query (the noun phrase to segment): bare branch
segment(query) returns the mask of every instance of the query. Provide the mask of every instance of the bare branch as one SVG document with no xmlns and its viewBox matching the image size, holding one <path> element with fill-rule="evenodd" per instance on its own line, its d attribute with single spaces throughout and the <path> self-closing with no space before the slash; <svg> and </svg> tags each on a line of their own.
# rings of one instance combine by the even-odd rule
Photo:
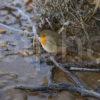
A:
<svg viewBox="0 0 100 100">
<path fill-rule="evenodd" d="M 57 67 L 67 74 L 70 78 L 71 76 L 71 78 L 79 87 L 84 88 L 87 86 L 81 81 L 83 80 L 81 80 L 73 73 L 72 73 L 64 68 L 63 66 L 59 65 L 59 63 L 57 63 L 55 59 L 52 57 L 50 57 L 50 59 L 54 64 L 55 66 L 56 64 L 56 68 Z"/>
<path fill-rule="evenodd" d="M 64 91 L 68 91 L 72 93 L 79 93 L 81 96 L 92 97 L 100 99 L 100 93 L 96 92 L 95 91 L 82 88 L 81 88 L 77 86 L 75 86 L 71 84 L 65 83 L 67 84 L 63 83 L 58 83 L 60 84 L 51 84 L 48 86 L 43 86 L 35 87 L 31 86 L 33 87 L 29 86 L 31 87 L 25 86 L 15 86 L 15 89 L 18 89 L 29 92 L 36 92 L 47 93 L 54 92 L 57 91 L 55 92 Z"/>
</svg>

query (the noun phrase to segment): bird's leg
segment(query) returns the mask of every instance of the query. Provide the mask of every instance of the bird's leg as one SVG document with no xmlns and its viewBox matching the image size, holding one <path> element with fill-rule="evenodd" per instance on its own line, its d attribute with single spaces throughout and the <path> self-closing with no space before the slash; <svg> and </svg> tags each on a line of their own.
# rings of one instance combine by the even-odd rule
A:
<svg viewBox="0 0 100 100">
<path fill-rule="evenodd" d="M 54 55 L 49 53 L 44 53 L 46 54 L 42 55 L 44 59 L 45 58 L 47 65 L 50 65 L 50 70 L 48 74 L 49 74 L 48 77 L 48 85 L 52 84 L 54 81 L 55 68 L 55 67 L 49 59 L 50 56 L 54 56 Z"/>
<path fill-rule="evenodd" d="M 54 77 L 55 71 L 55 67 L 53 66 L 50 70 L 48 82 L 48 85 L 52 84 L 53 82 L 54 84 Z"/>
<path fill-rule="evenodd" d="M 53 84 L 55 83 L 54 80 L 55 73 L 56 67 L 54 66 L 52 66 L 49 73 L 48 83 L 48 87 L 49 87 Z M 57 92 L 52 92 L 50 93 L 49 93 L 48 97 L 51 97 L 49 98 L 53 97 L 53 98 L 57 96 Z"/>
</svg>

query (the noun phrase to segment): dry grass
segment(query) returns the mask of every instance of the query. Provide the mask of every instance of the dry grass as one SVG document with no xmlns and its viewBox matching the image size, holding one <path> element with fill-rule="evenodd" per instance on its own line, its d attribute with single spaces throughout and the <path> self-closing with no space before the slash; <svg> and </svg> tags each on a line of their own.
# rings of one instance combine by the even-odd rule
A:
<svg viewBox="0 0 100 100">
<path fill-rule="evenodd" d="M 37 22 L 38 22 L 38 27 L 39 31 L 43 30 L 44 29 L 48 29 L 53 30 L 59 32 L 59 31 L 63 33 L 63 32 L 66 33 L 67 37 L 70 36 L 74 36 L 80 38 L 82 42 L 82 44 L 87 50 L 87 48 L 94 51 L 95 49 L 95 52 L 100 51 L 100 49 L 99 47 L 97 51 L 95 45 L 96 43 L 97 45 L 98 41 L 95 42 L 95 44 L 93 40 L 90 39 L 96 36 L 100 36 L 100 18 L 99 14 L 100 0 L 94 0 L 96 1 L 90 0 L 33 0 L 33 7 L 35 11 L 39 18 Z"/>
<path fill-rule="evenodd" d="M 91 4 L 94 4 L 95 5 L 93 14 L 95 14 L 95 12 L 96 12 L 99 7 L 100 9 L 100 0 L 89 0 L 90 5 Z"/>
</svg>

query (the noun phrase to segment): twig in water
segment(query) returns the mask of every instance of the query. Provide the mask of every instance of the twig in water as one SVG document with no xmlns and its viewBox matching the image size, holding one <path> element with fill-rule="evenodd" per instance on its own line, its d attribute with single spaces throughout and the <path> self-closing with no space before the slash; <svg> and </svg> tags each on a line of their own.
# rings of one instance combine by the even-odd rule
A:
<svg viewBox="0 0 100 100">
<path fill-rule="evenodd" d="M 67 73 L 68 76 L 71 77 L 71 78 L 78 86 L 82 88 L 86 88 L 86 85 L 74 74 L 67 70 L 62 66 L 59 65 L 53 57 L 50 57 L 50 60 L 55 64 L 53 65 L 57 65 L 55 66 L 59 68 L 64 72 Z"/>
<path fill-rule="evenodd" d="M 68 83 L 61 83 L 57 84 L 51 84 L 48 86 L 43 86 L 35 87 L 31 86 L 33 87 L 29 86 L 31 87 L 25 86 L 15 86 L 15 89 L 19 89 L 27 92 L 35 92 L 48 93 L 55 92 L 64 91 L 68 91 L 72 93 L 78 93 L 82 95 L 80 96 L 92 97 L 100 99 L 100 93 L 96 92 L 95 91 L 86 89 L 76 86 L 73 85 Z"/>
<path fill-rule="evenodd" d="M 76 71 L 87 72 L 100 72 L 100 69 L 98 68 L 83 68 L 75 67 L 71 67 L 68 69 L 72 71 Z"/>
<path fill-rule="evenodd" d="M 88 64 L 90 63 L 86 64 L 79 64 L 71 63 L 67 63 L 65 64 L 61 64 L 63 67 L 70 71 L 75 71 L 88 72 L 100 72 L 99 64 L 93 64 L 95 63 L 90 64 L 92 63 Z"/>
</svg>

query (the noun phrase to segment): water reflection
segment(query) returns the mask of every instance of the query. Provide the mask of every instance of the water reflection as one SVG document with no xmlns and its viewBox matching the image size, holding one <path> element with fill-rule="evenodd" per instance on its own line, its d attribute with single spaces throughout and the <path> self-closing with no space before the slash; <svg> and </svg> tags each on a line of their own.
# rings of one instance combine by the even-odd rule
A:
<svg viewBox="0 0 100 100">
<path fill-rule="evenodd" d="M 2 97 L 2 100 L 32 100 L 32 99 L 28 99 L 26 98 L 31 98 L 32 97 L 28 95 L 28 93 L 24 94 L 22 91 L 20 92 L 17 90 L 13 90 L 9 88 L 12 86 L 14 86 L 20 84 L 25 85 L 29 85 L 38 86 L 44 83 L 44 80 L 48 78 L 45 77 L 48 77 L 49 67 L 44 64 L 41 64 L 41 67 L 39 64 L 40 70 L 38 67 L 39 62 L 38 64 L 34 64 L 37 62 L 31 63 L 27 61 L 25 61 L 23 57 L 18 57 L 18 58 L 14 60 L 11 62 L 0 62 L 0 94 L 1 92 L 2 96 L 0 96 L 1 99 Z M 35 96 L 32 96 L 33 99 L 34 97 Z M 37 100 L 39 100 L 38 98 Z"/>
</svg>

